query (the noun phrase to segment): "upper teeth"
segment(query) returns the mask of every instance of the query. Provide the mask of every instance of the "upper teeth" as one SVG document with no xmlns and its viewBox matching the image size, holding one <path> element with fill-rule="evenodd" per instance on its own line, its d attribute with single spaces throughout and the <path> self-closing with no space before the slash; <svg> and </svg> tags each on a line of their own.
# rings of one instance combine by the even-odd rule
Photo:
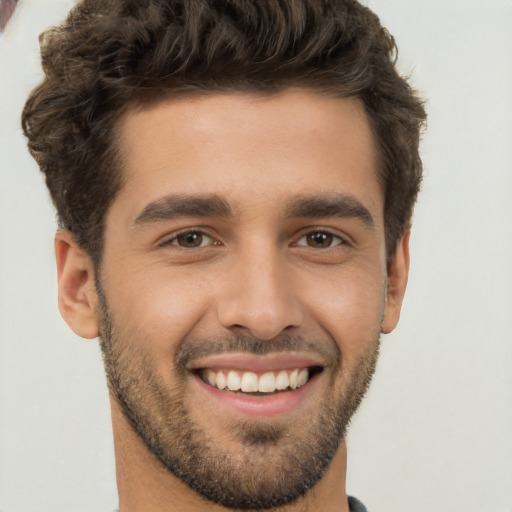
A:
<svg viewBox="0 0 512 512">
<path fill-rule="evenodd" d="M 221 390 L 228 388 L 231 391 L 254 392 L 271 393 L 277 390 L 283 390 L 289 388 L 293 390 L 304 385 L 308 381 L 309 373 L 307 368 L 301 368 L 303 369 L 283 370 L 275 372 L 267 372 L 260 375 L 250 371 L 223 370 L 215 371 L 208 369 L 202 371 L 202 376 L 209 384 Z"/>
</svg>

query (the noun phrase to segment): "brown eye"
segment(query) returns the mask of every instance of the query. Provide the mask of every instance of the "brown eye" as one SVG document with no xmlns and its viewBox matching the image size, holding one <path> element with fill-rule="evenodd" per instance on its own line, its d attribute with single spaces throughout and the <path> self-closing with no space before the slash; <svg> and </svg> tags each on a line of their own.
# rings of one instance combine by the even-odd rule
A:
<svg viewBox="0 0 512 512">
<path fill-rule="evenodd" d="M 201 234 L 194 232 L 185 233 L 180 235 L 176 238 L 177 244 L 183 247 L 197 247 L 201 246 L 203 238 Z"/>
<path fill-rule="evenodd" d="M 199 248 L 211 245 L 215 243 L 213 239 L 209 236 L 200 232 L 194 231 L 190 231 L 186 232 L 183 232 L 167 242 L 181 248 Z"/>
<path fill-rule="evenodd" d="M 302 237 L 297 243 L 298 246 L 308 247 L 322 249 L 326 248 L 330 248 L 341 244 L 344 241 L 339 237 L 334 235 L 328 232 L 320 231 L 315 231 L 317 232 L 312 232 Z"/>
<path fill-rule="evenodd" d="M 319 232 L 317 233 L 313 233 L 307 236 L 307 242 L 310 247 L 321 248 L 326 248 L 331 246 L 333 238 L 332 234 Z"/>
</svg>

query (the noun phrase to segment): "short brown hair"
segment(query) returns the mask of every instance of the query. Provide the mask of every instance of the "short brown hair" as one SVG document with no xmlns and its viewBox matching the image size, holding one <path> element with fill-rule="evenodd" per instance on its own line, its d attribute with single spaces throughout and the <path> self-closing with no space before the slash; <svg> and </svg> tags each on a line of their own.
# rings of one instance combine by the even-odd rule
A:
<svg viewBox="0 0 512 512">
<path fill-rule="evenodd" d="M 122 185 L 121 167 L 115 139 L 116 122 L 133 102 L 153 101 L 165 95 L 196 91 L 243 91 L 276 92 L 291 86 L 308 88 L 341 97 L 359 96 L 365 106 L 375 138 L 380 167 L 379 172 L 385 196 L 386 245 L 388 256 L 392 255 L 401 236 L 408 227 L 421 181 L 422 167 L 418 148 L 421 129 L 426 116 L 421 102 L 395 68 L 396 45 L 375 14 L 354 0 L 84 0 L 71 11 L 65 24 L 48 30 L 40 38 L 45 80 L 30 95 L 23 112 L 22 123 L 30 151 L 44 174 L 62 227 L 70 230 L 98 264 L 101 258 L 105 214 Z"/>
</svg>

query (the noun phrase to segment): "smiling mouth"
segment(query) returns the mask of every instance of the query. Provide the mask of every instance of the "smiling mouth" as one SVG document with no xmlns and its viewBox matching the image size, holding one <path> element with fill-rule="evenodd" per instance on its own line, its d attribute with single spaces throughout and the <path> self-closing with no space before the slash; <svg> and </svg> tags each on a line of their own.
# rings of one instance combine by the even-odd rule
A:
<svg viewBox="0 0 512 512">
<path fill-rule="evenodd" d="M 274 371 L 261 372 L 245 371 L 230 369 L 219 369 L 203 368 L 196 370 L 197 375 L 207 384 L 220 390 L 243 394 L 249 394 L 255 396 L 267 396 L 270 394 L 293 391 L 305 385 L 309 380 L 322 371 L 322 367 L 315 366 L 304 368 L 286 369 Z"/>
</svg>

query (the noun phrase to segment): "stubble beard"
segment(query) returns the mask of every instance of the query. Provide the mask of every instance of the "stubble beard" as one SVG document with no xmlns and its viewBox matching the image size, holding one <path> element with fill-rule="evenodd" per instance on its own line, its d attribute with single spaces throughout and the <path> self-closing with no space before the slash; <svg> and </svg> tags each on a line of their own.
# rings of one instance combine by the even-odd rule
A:
<svg viewBox="0 0 512 512">
<path fill-rule="evenodd" d="M 247 420 L 230 426 L 231 437 L 239 448 L 234 452 L 222 446 L 207 431 L 208 420 L 200 425 L 192 416 L 187 404 L 185 359 L 194 353 L 194 348 L 208 353 L 240 349 L 258 354 L 266 353 L 271 350 L 283 351 L 306 346 L 302 339 L 285 337 L 268 342 L 262 342 L 250 336 L 233 336 L 220 340 L 204 340 L 191 347 L 184 339 L 178 348 L 174 363 L 176 385 L 171 390 L 157 374 L 145 355 L 133 352 L 140 344 L 128 342 L 119 336 L 119 329 L 108 309 L 100 289 L 99 298 L 100 342 L 110 392 L 119 403 L 125 416 L 146 446 L 169 471 L 206 499 L 228 508 L 244 510 L 259 510 L 279 507 L 295 502 L 321 479 L 345 436 L 348 425 L 366 392 L 376 367 L 379 347 L 379 338 L 368 344 L 369 348 L 352 369 L 343 391 L 337 395 L 324 396 L 315 413 L 302 420 L 301 425 L 276 424 L 270 425 Z M 341 369 L 341 356 L 338 351 L 338 366 L 333 369 L 331 384 Z"/>
</svg>

